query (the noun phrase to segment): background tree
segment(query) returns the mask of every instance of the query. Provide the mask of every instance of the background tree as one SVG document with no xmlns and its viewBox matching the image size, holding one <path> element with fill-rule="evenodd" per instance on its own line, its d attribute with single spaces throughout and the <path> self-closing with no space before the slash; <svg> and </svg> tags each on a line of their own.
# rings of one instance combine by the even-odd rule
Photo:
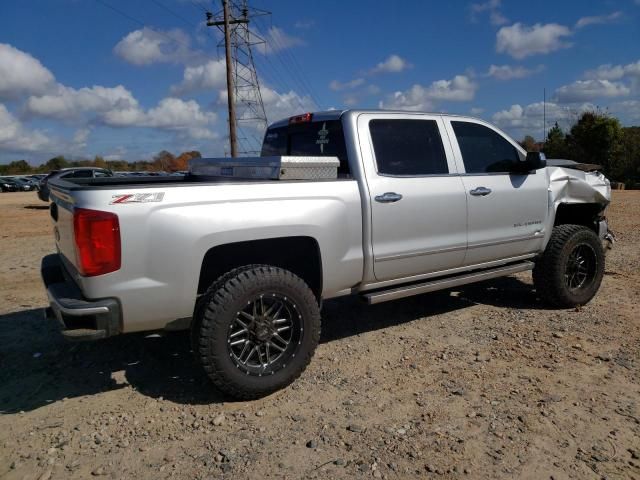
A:
<svg viewBox="0 0 640 480">
<path fill-rule="evenodd" d="M 99 155 L 96 155 L 94 158 L 93 163 L 92 161 L 93 166 L 100 168 L 107 168 L 107 164 L 103 157 Z"/>
<path fill-rule="evenodd" d="M 584 163 L 600 164 L 604 167 L 604 171 L 608 174 L 611 166 L 618 161 L 621 154 L 623 133 L 619 120 L 599 111 L 589 111 L 582 114 L 578 121 L 571 129 L 570 134 L 566 140 L 569 151 L 574 160 Z"/>
<path fill-rule="evenodd" d="M 519 142 L 520 144 L 527 152 L 536 151 L 538 150 L 538 145 L 535 140 L 531 135 L 526 135 L 523 140 Z"/>
<path fill-rule="evenodd" d="M 156 154 L 153 158 L 153 162 L 150 169 L 157 171 L 165 171 L 172 165 L 175 160 L 175 156 L 171 153 L 165 150 L 163 150 Z"/>
<path fill-rule="evenodd" d="M 623 134 L 620 151 L 620 154 L 614 158 L 614 162 L 610 166 L 610 172 L 611 178 L 625 183 L 626 188 L 636 188 L 640 187 L 640 127 L 635 126 L 622 129 Z"/>
<path fill-rule="evenodd" d="M 26 160 L 20 160 L 16 161 L 11 162 L 3 168 L 3 174 L 11 175 L 14 174 L 30 173 L 32 169 Z"/>
<path fill-rule="evenodd" d="M 553 128 L 549 130 L 546 140 L 544 144 L 543 151 L 548 158 L 557 159 L 570 159 L 566 143 L 566 135 L 556 122 Z"/>
<path fill-rule="evenodd" d="M 41 169 L 46 172 L 53 170 L 58 170 L 69 167 L 70 163 L 66 160 L 64 156 L 56 156 L 45 163 Z"/>
<path fill-rule="evenodd" d="M 194 158 L 201 158 L 201 153 L 198 151 L 187 151 L 189 152 L 184 152 L 178 156 L 170 166 L 169 169 L 171 171 L 183 171 L 188 170 L 189 166 L 189 161 Z"/>
</svg>

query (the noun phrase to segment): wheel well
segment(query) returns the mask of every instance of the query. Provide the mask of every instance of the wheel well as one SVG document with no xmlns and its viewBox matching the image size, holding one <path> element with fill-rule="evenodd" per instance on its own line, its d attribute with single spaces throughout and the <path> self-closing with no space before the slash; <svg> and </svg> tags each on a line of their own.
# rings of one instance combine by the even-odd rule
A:
<svg viewBox="0 0 640 480">
<path fill-rule="evenodd" d="M 600 204 L 591 203 L 579 204 L 572 204 L 562 203 L 557 208 L 555 218 L 554 226 L 565 224 L 576 224 L 585 226 L 592 229 L 598 234 L 598 221 L 601 216 L 603 208 Z"/>
<path fill-rule="evenodd" d="M 227 272 L 235 268 L 252 264 L 264 264 L 279 267 L 290 271 L 303 279 L 309 286 L 317 298 L 320 300 L 322 291 L 322 267 L 320 250 L 317 242 L 313 237 L 286 237 L 240 242 L 216 246 L 207 251 L 204 257 L 201 268 L 198 287 L 198 294 L 204 293 L 211 283 Z"/>
</svg>

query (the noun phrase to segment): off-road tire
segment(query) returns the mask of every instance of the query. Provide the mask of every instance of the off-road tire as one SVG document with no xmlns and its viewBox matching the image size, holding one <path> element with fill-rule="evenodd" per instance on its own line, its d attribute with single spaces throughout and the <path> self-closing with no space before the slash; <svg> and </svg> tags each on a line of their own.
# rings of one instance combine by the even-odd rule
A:
<svg viewBox="0 0 640 480">
<path fill-rule="evenodd" d="M 203 295 L 197 301 L 190 329 L 190 338 L 192 351 L 197 362 L 200 363 L 199 346 L 199 342 L 202 319 L 206 308 L 215 292 L 229 280 L 244 271 L 253 269 L 262 265 L 253 264 L 239 267 L 227 272 L 214 281 L 207 289 Z"/>
<path fill-rule="evenodd" d="M 551 237 L 544 252 L 536 261 L 533 271 L 533 279 L 536 290 L 541 299 L 552 306 L 562 308 L 570 308 L 588 303 L 596 294 L 600 286 L 604 273 L 605 258 L 602 244 L 595 232 L 581 225 L 565 224 L 554 227 Z M 584 283 L 574 288 L 570 288 L 569 282 L 571 269 L 570 261 L 576 252 L 583 252 L 587 258 L 587 275 Z"/>
<path fill-rule="evenodd" d="M 318 301 L 309 287 L 302 279 L 289 271 L 268 265 L 250 265 L 233 270 L 219 278 L 207 292 L 198 308 L 193 328 L 192 338 L 196 344 L 199 361 L 207 374 L 218 389 L 234 398 L 246 400 L 262 397 L 287 386 L 300 376 L 310 362 L 320 339 L 321 322 Z M 296 319 L 300 327 L 296 339 L 287 349 L 289 357 L 282 362 L 285 364 L 271 374 L 260 375 L 243 371 L 236 358 L 232 356 L 230 344 L 230 334 L 232 326 L 243 309 L 258 297 L 276 295 L 289 301 L 295 309 Z"/>
</svg>

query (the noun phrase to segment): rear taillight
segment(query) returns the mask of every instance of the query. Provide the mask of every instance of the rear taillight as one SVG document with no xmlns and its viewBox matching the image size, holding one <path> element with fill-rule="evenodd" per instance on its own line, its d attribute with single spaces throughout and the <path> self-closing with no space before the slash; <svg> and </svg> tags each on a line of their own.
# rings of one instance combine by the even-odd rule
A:
<svg viewBox="0 0 640 480">
<path fill-rule="evenodd" d="M 121 247 L 118 216 L 112 213 L 87 209 L 75 208 L 74 213 L 74 233 L 76 249 L 77 268 L 82 276 L 97 276 L 118 270 L 121 265 Z"/>
</svg>

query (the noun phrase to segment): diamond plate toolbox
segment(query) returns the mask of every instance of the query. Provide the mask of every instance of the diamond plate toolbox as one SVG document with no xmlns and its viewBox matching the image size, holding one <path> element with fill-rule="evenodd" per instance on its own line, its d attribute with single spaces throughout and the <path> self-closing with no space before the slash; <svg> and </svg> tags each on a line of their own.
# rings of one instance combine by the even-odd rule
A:
<svg viewBox="0 0 640 480">
<path fill-rule="evenodd" d="M 190 160 L 189 171 L 191 175 L 199 176 L 256 179 L 289 180 L 309 180 L 336 179 L 338 168 L 340 163 L 337 157 L 285 156 L 273 156 L 267 157 L 217 158 L 202 158 Z"/>
</svg>

